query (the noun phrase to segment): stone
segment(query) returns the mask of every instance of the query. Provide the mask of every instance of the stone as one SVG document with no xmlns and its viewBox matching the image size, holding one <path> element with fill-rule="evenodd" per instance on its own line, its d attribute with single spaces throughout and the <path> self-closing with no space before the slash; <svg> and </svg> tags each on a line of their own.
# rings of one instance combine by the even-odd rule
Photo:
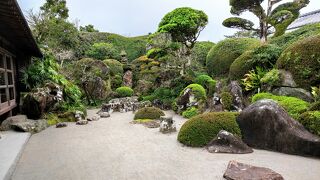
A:
<svg viewBox="0 0 320 180">
<path fill-rule="evenodd" d="M 150 90 L 154 87 L 154 83 L 149 81 L 143 80 L 138 80 L 137 84 L 135 88 L 135 92 L 138 92 L 142 94 L 146 94 L 146 93 L 150 92 Z"/>
<path fill-rule="evenodd" d="M 86 120 L 79 120 L 81 121 L 77 121 L 76 124 L 77 125 L 87 125 L 88 123 L 88 121 Z"/>
<path fill-rule="evenodd" d="M 285 87 L 297 87 L 297 85 L 293 78 L 292 74 L 288 71 L 283 70 L 279 70 L 280 76 L 280 86 Z"/>
<path fill-rule="evenodd" d="M 160 129 L 159 129 L 161 133 L 165 134 L 169 133 L 176 132 L 176 126 L 175 122 L 172 117 L 169 117 L 164 116 L 160 117 Z"/>
<path fill-rule="evenodd" d="M 50 127 L 49 126 L 46 120 L 34 120 L 26 119 L 28 118 L 24 115 L 17 115 L 19 116 L 14 116 L 10 117 L 3 121 L 1 125 L 1 129 L 4 131 L 12 130 L 21 132 L 25 132 L 36 133 L 40 132 L 48 127 Z"/>
<path fill-rule="evenodd" d="M 160 127 L 160 123 L 158 121 L 154 120 L 152 121 L 150 121 L 143 123 L 144 126 L 148 128 L 159 128 Z"/>
<path fill-rule="evenodd" d="M 234 161 L 230 161 L 228 165 L 227 169 L 224 174 L 223 177 L 228 180 L 284 180 L 284 178 L 278 173 L 270 169 L 262 167 L 258 167 L 246 164 L 241 163 Z"/>
<path fill-rule="evenodd" d="M 56 128 L 62 128 L 67 127 L 67 123 L 61 122 L 56 124 Z"/>
<path fill-rule="evenodd" d="M 87 121 L 96 121 L 100 120 L 100 116 L 94 115 L 96 116 L 89 117 L 88 116 Z"/>
<path fill-rule="evenodd" d="M 243 110 L 245 106 L 244 101 L 242 90 L 242 89 L 238 81 L 232 81 L 228 87 L 229 89 L 230 94 L 233 96 L 233 100 L 232 104 L 233 108 L 235 108 L 238 112 L 239 110 L 239 112 Z"/>
<path fill-rule="evenodd" d="M 237 121 L 242 132 L 243 141 L 251 147 L 256 148 L 276 151 L 290 154 L 312 156 L 320 157 L 320 137 L 314 135 L 309 132 L 297 121 L 290 117 L 288 113 L 276 102 L 272 100 L 260 100 L 243 110 L 238 117 Z"/>
<path fill-rule="evenodd" d="M 218 134 L 206 147 L 207 150 L 211 153 L 226 153 L 239 154 L 243 154 L 252 153 L 253 152 L 252 148 L 251 148 L 244 143 L 240 138 L 233 135 L 233 134 L 223 130 L 221 130 Z"/>
<path fill-rule="evenodd" d="M 83 119 L 84 115 L 85 114 L 81 111 L 75 111 L 74 117 L 76 118 L 76 121 L 79 121 Z"/>
<path fill-rule="evenodd" d="M 98 115 L 102 118 L 109 118 L 110 116 L 111 115 L 107 112 L 99 112 Z"/>
<path fill-rule="evenodd" d="M 129 70 L 125 72 L 123 76 L 123 86 L 132 87 L 133 83 L 132 84 L 133 78 L 133 72 L 130 70 Z"/>
<path fill-rule="evenodd" d="M 285 87 L 280 87 L 272 90 L 272 93 L 276 95 L 285 96 L 289 96 L 298 98 L 308 102 L 313 102 L 314 100 L 313 95 L 312 97 L 311 93 L 306 90 L 301 88 Z"/>
</svg>

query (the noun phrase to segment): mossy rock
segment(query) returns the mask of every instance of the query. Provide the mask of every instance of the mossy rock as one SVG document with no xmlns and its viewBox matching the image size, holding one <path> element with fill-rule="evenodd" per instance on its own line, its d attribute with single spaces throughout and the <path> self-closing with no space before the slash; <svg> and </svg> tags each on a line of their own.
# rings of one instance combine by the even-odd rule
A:
<svg viewBox="0 0 320 180">
<path fill-rule="evenodd" d="M 302 125 L 312 133 L 317 135 L 320 136 L 320 111 L 309 111 L 304 113 L 300 116 L 299 121 Z"/>
<path fill-rule="evenodd" d="M 256 39 L 246 38 L 231 38 L 233 39 L 228 39 L 221 41 L 210 50 L 207 56 L 207 64 L 206 62 L 208 72 L 210 76 L 219 77 L 228 76 L 230 67 L 233 62 L 241 55 L 246 51 L 258 46 L 259 46 L 260 42 L 260 41 Z"/>
<path fill-rule="evenodd" d="M 143 119 L 159 119 L 160 117 L 165 115 L 163 111 L 161 109 L 154 107 L 146 107 L 141 109 L 140 109 L 135 113 L 134 120 Z"/>
<path fill-rule="evenodd" d="M 277 62 L 277 67 L 280 69 L 284 69 L 292 73 L 293 77 L 295 81 L 300 87 L 308 89 L 312 86 L 316 86 L 320 84 L 320 35 L 309 37 L 292 44 L 288 47 L 282 54 Z"/>
<path fill-rule="evenodd" d="M 237 115 L 238 117 L 238 113 L 226 112 L 215 112 L 213 113 L 207 113 L 196 116 L 184 123 L 179 132 L 178 137 L 178 141 L 185 145 L 193 147 L 202 147 L 208 144 L 221 130 L 225 130 L 238 136 L 241 137 L 241 132 L 236 120 Z"/>
</svg>

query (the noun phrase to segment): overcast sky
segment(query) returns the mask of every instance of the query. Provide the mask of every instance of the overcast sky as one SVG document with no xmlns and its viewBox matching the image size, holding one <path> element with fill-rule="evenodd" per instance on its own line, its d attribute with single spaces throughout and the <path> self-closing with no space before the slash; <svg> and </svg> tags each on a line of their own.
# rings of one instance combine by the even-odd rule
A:
<svg viewBox="0 0 320 180">
<path fill-rule="evenodd" d="M 73 21 L 79 20 L 79 25 L 93 24 L 99 31 L 116 33 L 127 36 L 135 36 L 148 34 L 150 32 L 155 32 L 159 23 L 164 15 L 176 8 L 181 7 L 190 7 L 204 11 L 209 17 L 209 23 L 205 30 L 202 33 L 199 40 L 203 41 L 208 40 L 215 42 L 223 39 L 225 35 L 233 34 L 234 30 L 222 26 L 223 20 L 231 16 L 229 4 L 229 0 L 67 0 L 67 5 L 69 9 L 70 20 Z M 18 0 L 21 7 L 24 12 L 30 9 L 38 10 L 45 0 Z M 320 9 L 320 0 L 310 0 L 310 4 L 302 10 L 302 14 L 308 12 L 315 10 Z M 256 21 L 256 17 L 249 13 L 245 13 L 243 17 L 246 17 Z"/>
</svg>

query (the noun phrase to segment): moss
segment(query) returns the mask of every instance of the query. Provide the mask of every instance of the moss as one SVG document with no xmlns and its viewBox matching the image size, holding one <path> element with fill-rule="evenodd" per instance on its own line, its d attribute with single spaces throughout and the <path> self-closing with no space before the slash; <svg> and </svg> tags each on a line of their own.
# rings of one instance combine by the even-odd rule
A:
<svg viewBox="0 0 320 180">
<path fill-rule="evenodd" d="M 134 92 L 133 89 L 129 88 L 131 87 L 127 87 L 123 86 L 125 87 L 120 87 L 115 90 L 115 91 L 118 95 L 120 97 L 129 97 L 133 96 Z"/>
<path fill-rule="evenodd" d="M 206 91 L 201 85 L 197 84 L 191 84 L 187 86 L 180 94 L 180 96 L 184 94 L 183 93 L 186 91 L 184 90 L 191 89 L 192 93 L 194 94 L 196 99 L 199 100 L 206 100 Z"/>
<path fill-rule="evenodd" d="M 230 111 L 232 107 L 233 100 L 233 96 L 228 92 L 223 92 L 221 95 L 221 99 L 223 106 L 223 107 L 225 110 L 229 110 Z"/>
<path fill-rule="evenodd" d="M 153 107 L 144 107 L 146 108 L 139 109 L 135 114 L 134 118 L 135 120 L 140 119 L 156 119 L 160 118 L 160 117 L 165 115 L 164 113 L 161 109 Z"/>
<path fill-rule="evenodd" d="M 189 119 L 201 113 L 199 111 L 197 108 L 193 107 L 192 107 L 188 109 L 182 113 L 182 115 L 184 118 L 188 118 Z"/>
<path fill-rule="evenodd" d="M 185 145 L 195 147 L 201 147 L 206 145 L 217 135 L 220 130 L 225 130 L 241 137 L 241 132 L 236 120 L 238 113 L 224 112 L 217 112 L 215 113 L 207 113 L 196 116 L 184 123 L 179 132 L 178 137 L 178 141 Z"/>
<path fill-rule="evenodd" d="M 207 68 L 209 75 L 216 77 L 221 77 L 226 76 L 229 74 L 229 70 L 232 63 L 241 55 L 246 51 L 251 49 L 259 45 L 260 44 L 259 40 L 247 38 L 235 38 L 233 39 L 227 39 L 220 42 L 212 48 L 209 52 L 207 56 Z"/>
<path fill-rule="evenodd" d="M 317 135 L 320 136 L 320 111 L 309 111 L 304 113 L 300 116 L 299 121 L 302 125 L 312 133 Z"/>
<path fill-rule="evenodd" d="M 317 86 L 320 82 L 320 35 L 314 36 L 306 38 L 295 43 L 291 45 L 283 52 L 281 56 L 277 62 L 277 68 L 284 69 L 292 73 L 294 79 L 297 84 L 302 87 L 307 89 L 311 86 Z"/>
<path fill-rule="evenodd" d="M 137 123 L 143 123 L 141 124 L 154 121 L 153 119 L 135 119 L 134 122 Z"/>
<path fill-rule="evenodd" d="M 320 101 L 315 101 L 317 102 L 312 103 L 310 106 L 309 110 L 307 111 L 320 111 Z"/>
<path fill-rule="evenodd" d="M 264 99 L 271 99 L 278 102 L 288 113 L 291 117 L 297 120 L 299 118 L 300 114 L 307 111 L 310 105 L 309 103 L 297 98 L 293 97 L 282 96 L 278 96 L 268 93 L 260 93 L 253 96 L 252 101 L 253 102 L 255 102 Z"/>
</svg>

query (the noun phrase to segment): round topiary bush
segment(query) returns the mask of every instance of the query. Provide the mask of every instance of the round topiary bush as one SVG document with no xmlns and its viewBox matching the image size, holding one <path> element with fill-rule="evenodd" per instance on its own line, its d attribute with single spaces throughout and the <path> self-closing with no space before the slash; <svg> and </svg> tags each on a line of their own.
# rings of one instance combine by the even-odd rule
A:
<svg viewBox="0 0 320 180">
<path fill-rule="evenodd" d="M 115 91 L 119 97 L 129 97 L 133 96 L 134 92 L 133 89 L 129 88 L 131 87 L 127 87 L 123 86 L 125 87 L 120 87 L 115 90 Z"/>
<path fill-rule="evenodd" d="M 310 89 L 310 86 L 314 86 L 319 85 L 320 81 L 320 35 L 309 37 L 292 44 L 288 47 L 281 55 L 278 61 L 277 60 L 277 65 L 279 69 L 284 69 L 292 73 L 294 79 L 296 83 L 300 86 L 304 88 Z"/>
<path fill-rule="evenodd" d="M 163 111 L 161 109 L 154 107 L 144 107 L 146 108 L 139 109 L 135 114 L 134 118 L 135 120 L 140 119 L 156 119 L 160 118 L 160 117 L 165 115 Z"/>
<path fill-rule="evenodd" d="M 312 133 L 317 135 L 320 136 L 320 111 L 309 111 L 304 113 L 300 116 L 299 121 L 302 125 Z"/>
<path fill-rule="evenodd" d="M 220 130 L 225 130 L 236 135 L 241 137 L 241 132 L 236 120 L 238 113 L 226 112 L 216 112 L 212 113 L 207 113 L 196 116 L 192 118 L 185 123 L 184 123 L 179 132 L 178 137 L 178 141 L 185 145 L 193 147 L 202 147 L 206 145 L 217 135 Z"/>
<path fill-rule="evenodd" d="M 260 42 L 260 41 L 256 39 L 246 38 L 231 38 L 233 39 L 228 39 L 221 41 L 210 50 L 207 56 L 207 67 L 209 75 L 216 77 L 218 77 L 227 76 L 229 72 L 230 66 L 236 59 L 246 51 L 258 46 L 259 46 Z"/>
<path fill-rule="evenodd" d="M 203 86 L 202 86 L 198 84 L 191 84 L 187 86 L 180 94 L 180 96 L 184 94 L 184 93 L 187 89 L 191 89 L 192 93 L 194 94 L 196 99 L 199 100 L 206 100 L 206 91 Z"/>
<path fill-rule="evenodd" d="M 206 88 L 208 96 L 213 96 L 214 91 L 216 86 L 216 81 L 211 78 L 210 76 L 206 75 L 200 75 L 196 77 L 195 82 L 196 84 L 200 84 L 202 86 Z"/>
</svg>

